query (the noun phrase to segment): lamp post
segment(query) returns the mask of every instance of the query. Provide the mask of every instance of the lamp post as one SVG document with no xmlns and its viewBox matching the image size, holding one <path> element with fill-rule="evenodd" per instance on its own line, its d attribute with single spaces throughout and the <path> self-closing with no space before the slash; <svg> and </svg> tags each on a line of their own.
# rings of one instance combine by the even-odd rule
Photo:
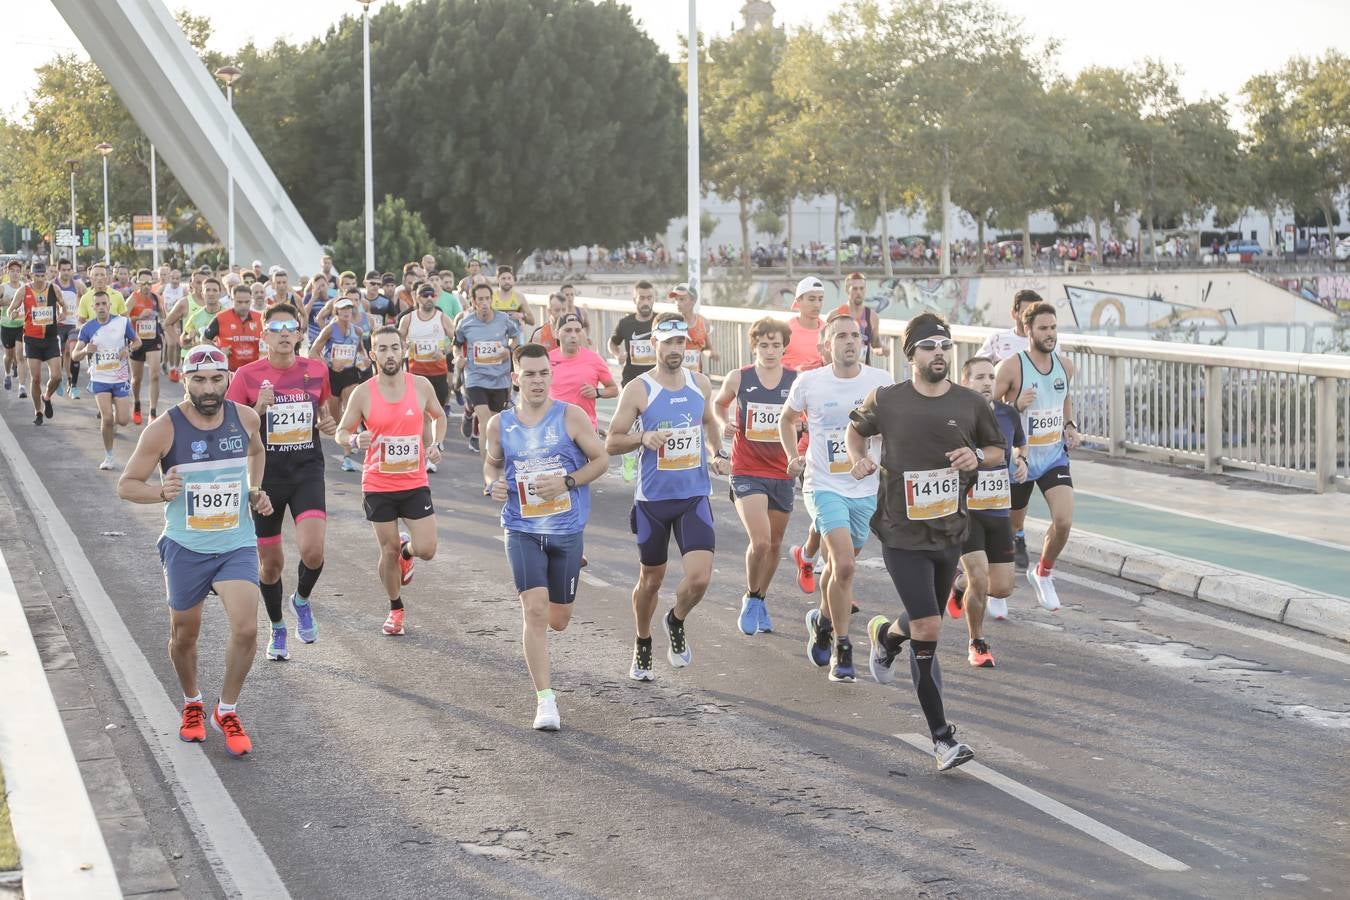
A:
<svg viewBox="0 0 1350 900">
<path fill-rule="evenodd" d="M 110 246 L 111 240 L 109 226 L 108 181 L 108 157 L 114 148 L 110 143 L 102 142 L 95 147 L 102 157 L 103 188 L 104 224 L 104 242 L 105 246 L 104 265 L 110 265 Z"/>
<path fill-rule="evenodd" d="M 160 261 L 158 235 L 157 194 L 156 161 L 156 151 L 153 142 L 150 146 L 151 230 L 152 252 L 152 267 L 156 272 L 157 278 Z"/>
<path fill-rule="evenodd" d="M 697 293 L 700 287 L 701 259 L 701 228 L 699 171 L 700 167 L 699 144 L 698 65 L 698 38 L 696 0 L 688 0 L 688 73 L 687 142 L 688 165 L 687 204 L 688 228 L 687 279 L 691 288 Z"/>
<path fill-rule="evenodd" d="M 372 272 L 375 268 L 374 235 L 372 136 L 370 54 L 370 26 L 369 9 L 374 0 L 357 0 L 363 7 L 363 89 L 364 149 L 364 230 L 366 270 Z"/>
<path fill-rule="evenodd" d="M 70 216 L 72 241 L 71 252 L 71 260 L 78 272 L 78 251 L 79 243 L 76 218 L 75 176 L 78 160 L 71 158 L 66 160 L 70 177 Z"/>
<path fill-rule="evenodd" d="M 242 75 L 242 71 L 237 65 L 226 65 L 217 69 L 214 75 L 226 85 L 228 113 L 227 119 L 227 261 L 230 268 L 233 269 L 235 257 L 235 239 L 233 165 L 233 133 L 232 86 Z"/>
</svg>

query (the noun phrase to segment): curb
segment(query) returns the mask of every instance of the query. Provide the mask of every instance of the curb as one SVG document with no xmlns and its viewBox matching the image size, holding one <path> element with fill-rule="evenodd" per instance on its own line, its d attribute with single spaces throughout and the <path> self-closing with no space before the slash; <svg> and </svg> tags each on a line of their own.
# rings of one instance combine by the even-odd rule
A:
<svg viewBox="0 0 1350 900">
<path fill-rule="evenodd" d="M 1074 529 L 1061 557 L 1063 561 L 1095 571 L 1343 641 L 1350 642 L 1350 599 L 1319 593 L 1303 587 L 1238 571 L 1089 532 Z M 1025 521 L 1029 544 L 1039 544 L 1048 526 L 1047 521 L 1030 517 Z"/>
</svg>

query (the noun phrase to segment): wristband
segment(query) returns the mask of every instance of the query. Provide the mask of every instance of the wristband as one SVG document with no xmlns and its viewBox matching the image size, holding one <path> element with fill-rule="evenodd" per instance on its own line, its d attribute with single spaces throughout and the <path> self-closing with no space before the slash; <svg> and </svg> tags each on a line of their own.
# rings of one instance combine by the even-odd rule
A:
<svg viewBox="0 0 1350 900">
<path fill-rule="evenodd" d="M 350 449 L 354 450 L 358 449 L 358 435 L 354 433 L 350 437 L 348 442 Z"/>
</svg>

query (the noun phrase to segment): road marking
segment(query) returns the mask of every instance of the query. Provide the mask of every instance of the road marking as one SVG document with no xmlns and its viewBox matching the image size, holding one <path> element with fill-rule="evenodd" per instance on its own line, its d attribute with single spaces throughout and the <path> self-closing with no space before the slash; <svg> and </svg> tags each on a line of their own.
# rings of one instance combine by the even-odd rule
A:
<svg viewBox="0 0 1350 900">
<path fill-rule="evenodd" d="M 601 588 L 610 587 L 609 583 L 597 577 L 590 574 L 583 569 L 579 576 L 581 581 L 586 584 L 593 587 Z"/>
<path fill-rule="evenodd" d="M 159 681 L 101 583 L 92 564 L 4 420 L 0 416 L 0 446 L 67 584 L 71 587 L 75 603 L 122 697 L 170 787 L 208 862 L 227 896 L 287 899 L 290 895 L 278 872 L 200 746 L 179 741 L 177 732 L 180 710 Z"/>
<path fill-rule="evenodd" d="M 1319 657 L 1350 666 L 1350 655 L 1303 641 L 1297 638 L 1231 622 L 1150 598 L 1115 586 L 1095 583 L 1090 579 L 1057 570 L 1056 577 L 1065 581 L 1136 603 L 1162 616 L 1211 626 Z"/>
<path fill-rule="evenodd" d="M 968 762 L 959 771 L 967 773 L 1122 853 L 1156 869 L 1167 871 L 1189 871 L 1188 865 L 1148 846 L 1056 800 L 1017 782 L 978 762 Z M 911 733 L 892 735 L 921 751 L 931 759 L 933 740 L 923 735 Z"/>
</svg>

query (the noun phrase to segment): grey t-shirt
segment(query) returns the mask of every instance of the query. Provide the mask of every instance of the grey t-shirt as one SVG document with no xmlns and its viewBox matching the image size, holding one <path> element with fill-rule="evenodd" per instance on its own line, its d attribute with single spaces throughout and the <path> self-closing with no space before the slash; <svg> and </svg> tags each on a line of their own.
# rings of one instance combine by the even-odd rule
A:
<svg viewBox="0 0 1350 900">
<path fill-rule="evenodd" d="M 518 342 L 521 337 L 520 329 L 515 321 L 503 313 L 495 312 L 491 320 L 484 322 L 475 314 L 466 315 L 461 321 L 455 333 L 455 344 L 463 349 L 467 359 L 465 371 L 465 386 L 493 389 L 510 388 L 511 351 L 507 341 L 513 338 Z"/>
</svg>

